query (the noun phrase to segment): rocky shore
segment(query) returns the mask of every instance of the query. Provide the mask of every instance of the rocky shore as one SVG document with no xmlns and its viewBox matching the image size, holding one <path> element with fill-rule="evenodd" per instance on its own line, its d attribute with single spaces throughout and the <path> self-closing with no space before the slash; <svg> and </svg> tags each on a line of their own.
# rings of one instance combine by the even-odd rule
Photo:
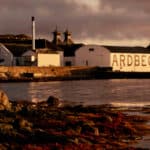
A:
<svg viewBox="0 0 150 150">
<path fill-rule="evenodd" d="M 150 136 L 150 107 L 145 107 L 137 110 L 146 115 L 137 115 L 133 113 L 138 109 L 125 109 L 114 107 L 110 105 L 90 106 L 86 106 L 78 105 L 74 106 L 70 105 L 65 105 L 61 104 L 57 98 L 50 96 L 46 102 L 33 103 L 20 101 L 21 102 L 10 101 L 7 96 L 3 91 L 0 91 L 0 149 L 3 150 L 57 150 L 102 150 L 106 149 L 117 150 L 145 150 L 150 148 L 146 148 L 137 146 L 137 142 L 138 143 L 143 140 L 144 136 Z M 132 112 L 132 115 L 128 113 L 127 112 Z"/>
</svg>

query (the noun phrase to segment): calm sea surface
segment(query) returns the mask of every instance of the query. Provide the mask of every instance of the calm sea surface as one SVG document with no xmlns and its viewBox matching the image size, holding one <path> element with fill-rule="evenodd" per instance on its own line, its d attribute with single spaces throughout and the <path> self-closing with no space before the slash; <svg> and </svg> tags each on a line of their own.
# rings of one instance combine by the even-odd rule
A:
<svg viewBox="0 0 150 150">
<path fill-rule="evenodd" d="M 41 101 L 45 101 L 51 95 L 58 97 L 60 100 L 71 103 L 75 103 L 76 104 L 81 103 L 90 105 L 101 104 L 112 104 L 119 105 L 132 106 L 136 105 L 137 106 L 150 105 L 150 79 L 113 79 L 111 80 L 88 80 L 72 81 L 68 81 L 46 82 L 39 82 L 23 83 L 25 82 L 19 83 L 0 83 L 0 88 L 4 90 L 8 95 L 9 99 L 16 101 L 24 100 L 36 102 Z"/>
</svg>

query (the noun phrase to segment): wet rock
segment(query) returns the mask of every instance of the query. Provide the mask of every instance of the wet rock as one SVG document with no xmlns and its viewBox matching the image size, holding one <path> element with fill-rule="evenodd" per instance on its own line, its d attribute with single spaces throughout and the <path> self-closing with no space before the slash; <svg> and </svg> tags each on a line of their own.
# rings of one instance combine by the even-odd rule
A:
<svg viewBox="0 0 150 150">
<path fill-rule="evenodd" d="M 72 138 L 74 139 L 71 138 L 67 140 L 70 142 L 68 143 L 79 144 L 79 139 L 77 138 Z"/>
<path fill-rule="evenodd" d="M 123 126 L 124 130 L 125 133 L 131 135 L 129 134 L 133 134 L 137 132 L 133 125 L 132 124 L 128 122 L 124 122 L 124 128 Z"/>
<path fill-rule="evenodd" d="M 88 132 L 95 134 L 95 128 L 91 125 L 87 123 L 85 123 L 84 125 L 83 123 L 82 130 L 81 132 L 84 133 L 90 133 Z"/>
<path fill-rule="evenodd" d="M 0 150 L 8 150 L 8 146 L 7 148 L 4 144 L 0 144 Z"/>
<path fill-rule="evenodd" d="M 47 100 L 47 102 L 49 106 L 58 107 L 60 104 L 60 100 L 57 98 L 53 96 L 49 96 Z"/>
<path fill-rule="evenodd" d="M 93 143 L 86 139 L 82 137 L 83 138 L 79 138 L 78 140 L 80 143 L 84 143 L 88 145 L 90 144 L 91 146 Z"/>
<path fill-rule="evenodd" d="M 78 126 L 76 130 L 77 135 L 78 134 L 81 134 L 82 128 L 83 127 Z"/>
<path fill-rule="evenodd" d="M 5 110 L 5 106 L 1 104 L 0 105 L 0 110 Z"/>
<path fill-rule="evenodd" d="M 14 128 L 27 130 L 30 131 L 31 131 L 32 127 L 32 123 L 22 118 L 18 118 L 14 121 L 14 125 L 13 123 Z"/>
<path fill-rule="evenodd" d="M 99 133 L 99 129 L 95 127 L 94 130 L 94 134 L 95 136 L 99 136 L 100 134 Z"/>
<path fill-rule="evenodd" d="M 17 112 L 21 111 L 23 107 L 23 105 L 19 104 L 15 104 L 17 105 L 13 104 L 12 107 L 12 111 Z"/>
<path fill-rule="evenodd" d="M 112 123 L 113 120 L 111 116 L 107 115 L 102 115 L 104 116 L 100 117 L 99 121 L 104 122 Z"/>
<path fill-rule="evenodd" d="M 13 129 L 13 126 L 11 124 L 1 123 L 0 124 L 0 131 L 3 132 L 8 131 Z"/>
<path fill-rule="evenodd" d="M 0 90 L 0 110 L 2 110 L 6 109 L 7 110 L 11 108 L 11 104 L 10 103 L 8 97 L 4 91 Z"/>
<path fill-rule="evenodd" d="M 68 138 L 64 135 L 61 133 L 57 134 L 59 133 L 55 134 L 50 134 L 44 130 L 40 129 L 36 129 L 35 131 L 34 129 L 34 141 L 38 142 L 36 143 L 42 142 L 46 142 L 59 143 L 66 144 L 68 142 Z"/>
<path fill-rule="evenodd" d="M 78 138 L 75 138 L 74 141 L 75 144 L 79 144 L 79 142 Z"/>
</svg>

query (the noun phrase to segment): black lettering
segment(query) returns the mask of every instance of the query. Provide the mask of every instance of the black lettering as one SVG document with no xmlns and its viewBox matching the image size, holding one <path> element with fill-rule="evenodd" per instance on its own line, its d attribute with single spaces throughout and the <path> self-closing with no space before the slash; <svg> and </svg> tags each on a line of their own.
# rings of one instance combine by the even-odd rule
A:
<svg viewBox="0 0 150 150">
<path fill-rule="evenodd" d="M 113 55 L 113 59 L 112 66 L 118 66 L 117 56 L 115 55 Z"/>
<path fill-rule="evenodd" d="M 125 56 L 124 55 L 120 55 L 120 68 L 124 67 L 125 65 Z"/>
<path fill-rule="evenodd" d="M 141 62 L 142 64 L 140 65 L 145 66 L 146 66 L 146 57 L 147 56 L 143 55 L 141 57 Z"/>
<path fill-rule="evenodd" d="M 150 55 L 148 58 L 148 64 L 150 67 Z"/>
<path fill-rule="evenodd" d="M 127 55 L 127 66 L 132 66 L 133 63 L 133 59 L 131 55 Z"/>
<path fill-rule="evenodd" d="M 135 55 L 134 58 L 134 65 L 136 66 L 140 66 L 140 60 L 138 55 Z"/>
</svg>

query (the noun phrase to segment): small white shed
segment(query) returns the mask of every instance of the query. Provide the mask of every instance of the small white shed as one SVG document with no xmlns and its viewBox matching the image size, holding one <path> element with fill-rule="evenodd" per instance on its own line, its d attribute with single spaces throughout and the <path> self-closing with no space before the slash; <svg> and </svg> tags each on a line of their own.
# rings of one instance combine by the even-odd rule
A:
<svg viewBox="0 0 150 150">
<path fill-rule="evenodd" d="M 63 57 L 63 52 L 59 51 L 56 51 L 42 52 L 43 51 L 37 53 L 37 66 L 39 67 L 54 66 L 63 66 L 64 62 Z"/>
<path fill-rule="evenodd" d="M 29 50 L 23 54 L 21 60 L 22 58 L 22 64 L 25 66 L 36 66 L 41 67 L 56 66 L 63 66 L 64 62 L 63 53 L 62 51 L 56 51 L 45 48 L 43 49 Z"/>
</svg>

